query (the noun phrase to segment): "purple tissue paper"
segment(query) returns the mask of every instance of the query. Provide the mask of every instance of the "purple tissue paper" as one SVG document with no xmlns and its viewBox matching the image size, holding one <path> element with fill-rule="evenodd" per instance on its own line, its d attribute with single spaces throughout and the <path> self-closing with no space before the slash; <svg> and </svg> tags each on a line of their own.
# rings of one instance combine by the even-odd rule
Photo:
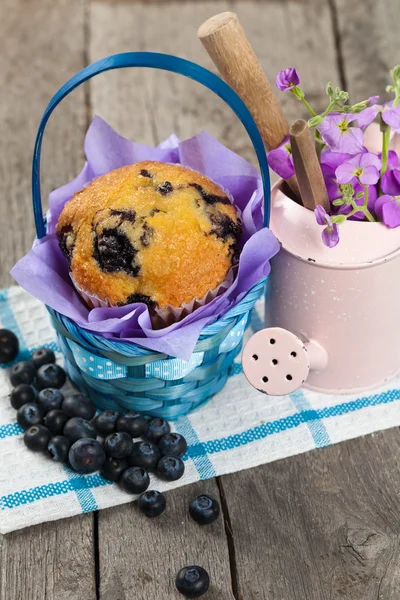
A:
<svg viewBox="0 0 400 600">
<path fill-rule="evenodd" d="M 85 139 L 86 162 L 81 173 L 71 182 L 52 192 L 49 198 L 49 210 L 47 216 L 47 236 L 35 241 L 32 248 L 12 269 L 11 274 L 24 289 L 50 307 L 73 320 L 81 327 L 110 339 L 135 343 L 152 350 L 185 360 L 189 360 L 202 329 L 235 305 L 251 287 L 268 275 L 270 270 L 269 259 L 279 251 L 279 244 L 272 232 L 263 226 L 263 192 L 261 179 L 257 170 L 245 160 L 221 144 L 205 131 L 185 141 L 181 141 L 174 135 L 155 148 L 134 143 L 120 136 L 102 119 L 95 117 L 90 126 Z M 114 169 L 143 160 L 154 160 L 172 163 L 178 163 L 202 173 L 230 192 L 242 214 L 243 228 L 239 266 L 236 278 L 229 288 L 206 305 L 200 307 L 180 321 L 162 329 L 153 330 L 147 306 L 141 302 L 121 307 L 99 308 L 89 309 L 83 302 L 72 284 L 67 263 L 59 248 L 55 233 L 58 218 L 66 202 L 92 180 Z"/>
</svg>

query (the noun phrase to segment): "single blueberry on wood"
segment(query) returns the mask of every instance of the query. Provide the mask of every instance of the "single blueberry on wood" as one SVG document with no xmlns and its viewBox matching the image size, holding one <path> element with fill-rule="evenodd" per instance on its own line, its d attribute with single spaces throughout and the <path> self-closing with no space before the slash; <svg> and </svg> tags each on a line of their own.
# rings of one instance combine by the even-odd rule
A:
<svg viewBox="0 0 400 600">
<path fill-rule="evenodd" d="M 26 384 L 20 384 L 13 389 L 10 395 L 10 402 L 12 407 L 17 410 L 25 404 L 35 402 L 36 400 L 36 392 L 32 385 Z"/>
<path fill-rule="evenodd" d="M 43 414 L 41 409 L 38 404 L 31 403 L 27 403 L 20 407 L 17 412 L 17 421 L 22 428 L 26 430 L 32 426 L 41 424 L 43 420 Z"/>
<path fill-rule="evenodd" d="M 92 400 L 88 397 L 81 394 L 75 394 L 65 398 L 62 404 L 62 409 L 65 414 L 70 417 L 80 417 L 89 420 L 93 418 L 96 412 L 96 407 Z"/>
<path fill-rule="evenodd" d="M 43 347 L 36 350 L 32 353 L 31 360 L 35 367 L 37 369 L 46 364 L 55 363 L 56 359 L 55 354 L 51 349 Z"/>
<path fill-rule="evenodd" d="M 64 399 L 64 397 L 60 390 L 55 388 L 45 388 L 39 392 L 37 402 L 41 408 L 44 414 L 46 414 L 51 410 L 60 408 Z"/>
<path fill-rule="evenodd" d="M 12 366 L 9 373 L 11 383 L 14 387 L 20 384 L 31 384 L 34 382 L 36 375 L 36 370 L 32 362 L 25 361 L 21 361 Z"/>
<path fill-rule="evenodd" d="M 208 590 L 210 585 L 210 579 L 206 570 L 198 566 L 187 566 L 180 570 L 176 577 L 176 586 L 178 591 L 186 598 L 198 598 L 205 594 Z"/>
<path fill-rule="evenodd" d="M 0 363 L 8 363 L 12 361 L 17 357 L 19 350 L 19 341 L 16 335 L 12 331 L 5 329 L 0 329 Z"/>
<path fill-rule="evenodd" d="M 55 364 L 47 364 L 40 367 L 37 372 L 36 377 L 36 381 L 38 389 L 51 388 L 61 388 L 65 384 L 66 380 L 66 376 L 65 372 L 59 365 Z"/>
<path fill-rule="evenodd" d="M 97 471 L 103 467 L 106 457 L 103 447 L 99 442 L 93 439 L 84 438 L 76 441 L 70 448 L 68 457 L 71 467 L 77 472 L 83 474 L 88 474 Z"/>
<path fill-rule="evenodd" d="M 51 459 L 57 462 L 67 462 L 68 458 L 69 451 L 72 444 L 70 440 L 65 437 L 61 435 L 56 435 L 50 439 L 47 446 L 47 450 L 49 455 Z"/>
<path fill-rule="evenodd" d="M 220 507 L 218 502 L 211 496 L 207 494 L 201 494 L 192 500 L 189 506 L 189 514 L 194 521 L 200 525 L 206 525 L 211 523 L 218 519 L 220 512 Z"/>
<path fill-rule="evenodd" d="M 158 491 L 154 490 L 149 490 L 140 495 L 139 499 L 138 504 L 140 511 L 148 517 L 152 518 L 161 515 L 164 511 L 166 507 L 166 500 L 164 495 Z"/>
<path fill-rule="evenodd" d="M 67 422 L 69 418 L 62 410 L 58 409 L 51 409 L 45 416 L 43 421 L 45 426 L 50 430 L 53 435 L 60 435 L 63 433 L 64 427 Z"/>
<path fill-rule="evenodd" d="M 96 439 L 96 432 L 93 426 L 86 420 L 80 417 L 74 417 L 69 419 L 65 425 L 63 431 L 63 435 L 73 442 L 75 442 L 80 439 L 89 438 Z"/>
<path fill-rule="evenodd" d="M 133 466 L 127 468 L 123 473 L 121 477 L 120 483 L 125 491 L 132 494 L 140 494 L 144 492 L 149 486 L 150 480 L 149 476 L 146 470 L 140 467 Z"/>
<path fill-rule="evenodd" d="M 40 424 L 32 426 L 24 432 L 24 443 L 29 450 L 33 451 L 38 452 L 46 450 L 49 441 L 51 437 L 50 431 L 44 426 Z"/>
</svg>

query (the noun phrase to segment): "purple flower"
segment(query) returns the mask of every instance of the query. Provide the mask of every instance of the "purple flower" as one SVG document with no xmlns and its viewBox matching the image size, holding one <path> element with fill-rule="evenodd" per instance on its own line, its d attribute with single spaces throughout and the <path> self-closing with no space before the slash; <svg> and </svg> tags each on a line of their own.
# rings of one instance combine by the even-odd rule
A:
<svg viewBox="0 0 400 600">
<path fill-rule="evenodd" d="M 315 208 L 314 212 L 316 220 L 319 225 L 326 225 L 321 235 L 323 243 L 328 247 L 331 248 L 337 245 L 339 241 L 339 232 L 338 225 L 333 223 L 330 216 L 326 212 L 324 208 L 320 204 Z"/>
<path fill-rule="evenodd" d="M 388 125 L 396 132 L 400 132 L 400 105 L 393 107 L 392 102 L 391 102 L 382 107 L 382 120 Z"/>
<path fill-rule="evenodd" d="M 321 153 L 321 168 L 327 189 L 329 200 L 331 201 L 343 197 L 337 181 L 335 172 L 337 167 L 351 158 L 350 154 L 337 153 L 327 150 Z"/>
<path fill-rule="evenodd" d="M 295 68 L 287 68 L 280 71 L 276 78 L 276 85 L 280 91 L 287 91 L 296 86 L 299 85 L 300 81 L 299 77 Z"/>
<path fill-rule="evenodd" d="M 332 151 L 337 152 L 353 154 L 357 154 L 363 151 L 363 134 L 362 130 L 356 127 L 350 127 L 350 123 L 355 120 L 355 116 L 348 114 L 333 114 L 327 116 L 321 124 L 317 128 L 320 132 L 324 141 Z"/>
<path fill-rule="evenodd" d="M 358 126 L 362 128 L 366 127 L 371 124 L 382 109 L 382 107 L 378 105 L 373 105 L 366 108 L 359 113 L 355 115 L 355 119 L 357 122 Z"/>
<path fill-rule="evenodd" d="M 271 150 L 268 154 L 268 158 L 269 166 L 282 178 L 287 180 L 295 174 L 289 136 L 287 136 L 283 141 L 278 148 Z"/>
<path fill-rule="evenodd" d="M 394 228 L 400 226 L 400 198 L 389 195 L 383 195 L 378 198 L 375 204 L 375 211 L 377 216 L 390 228 Z"/>
<path fill-rule="evenodd" d="M 388 157 L 388 166 L 387 171 L 383 174 L 381 182 L 381 191 L 392 196 L 400 196 L 400 176 L 399 159 L 396 152 L 390 149 Z"/>
<path fill-rule="evenodd" d="M 380 112 L 383 121 L 395 131 L 400 133 L 400 105 L 393 108 L 393 102 L 389 102 L 383 106 L 376 104 L 368 107 L 353 117 L 354 120 L 356 120 L 359 127 L 363 128 L 369 125 L 376 117 Z"/>
<path fill-rule="evenodd" d="M 380 169 L 382 165 L 380 158 L 375 154 L 368 152 L 358 154 L 340 165 L 336 170 L 336 177 L 339 184 L 349 183 L 355 176 L 363 185 L 372 185 L 378 182 L 380 175 Z"/>
</svg>

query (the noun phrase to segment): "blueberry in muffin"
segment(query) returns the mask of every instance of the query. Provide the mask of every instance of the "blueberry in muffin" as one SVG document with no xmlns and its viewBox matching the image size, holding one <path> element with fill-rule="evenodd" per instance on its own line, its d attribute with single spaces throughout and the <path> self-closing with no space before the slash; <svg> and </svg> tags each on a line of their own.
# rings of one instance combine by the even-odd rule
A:
<svg viewBox="0 0 400 600">
<path fill-rule="evenodd" d="M 57 225 L 57 235 L 61 249 L 67 261 L 77 286 L 86 293 L 112 305 L 123 305 L 140 301 L 151 307 L 164 308 L 168 306 L 178 307 L 214 289 L 224 280 L 236 254 L 241 233 L 241 226 L 235 207 L 222 189 L 203 175 L 182 166 L 149 161 L 145 161 L 114 170 L 94 180 L 65 205 Z"/>
</svg>

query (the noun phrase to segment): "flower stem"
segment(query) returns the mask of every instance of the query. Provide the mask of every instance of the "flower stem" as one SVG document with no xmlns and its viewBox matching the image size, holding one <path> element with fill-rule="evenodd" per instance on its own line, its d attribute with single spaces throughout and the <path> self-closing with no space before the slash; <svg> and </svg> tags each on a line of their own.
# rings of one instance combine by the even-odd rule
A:
<svg viewBox="0 0 400 600">
<path fill-rule="evenodd" d="M 386 124 L 383 120 L 381 115 L 381 120 L 380 127 L 382 134 L 382 157 L 381 178 L 387 170 L 390 139 L 390 126 Z"/>
<path fill-rule="evenodd" d="M 317 114 L 312 108 L 308 102 L 305 98 L 306 97 L 302 97 L 301 99 L 302 103 L 306 106 L 307 109 L 313 117 L 317 116 Z"/>
</svg>

